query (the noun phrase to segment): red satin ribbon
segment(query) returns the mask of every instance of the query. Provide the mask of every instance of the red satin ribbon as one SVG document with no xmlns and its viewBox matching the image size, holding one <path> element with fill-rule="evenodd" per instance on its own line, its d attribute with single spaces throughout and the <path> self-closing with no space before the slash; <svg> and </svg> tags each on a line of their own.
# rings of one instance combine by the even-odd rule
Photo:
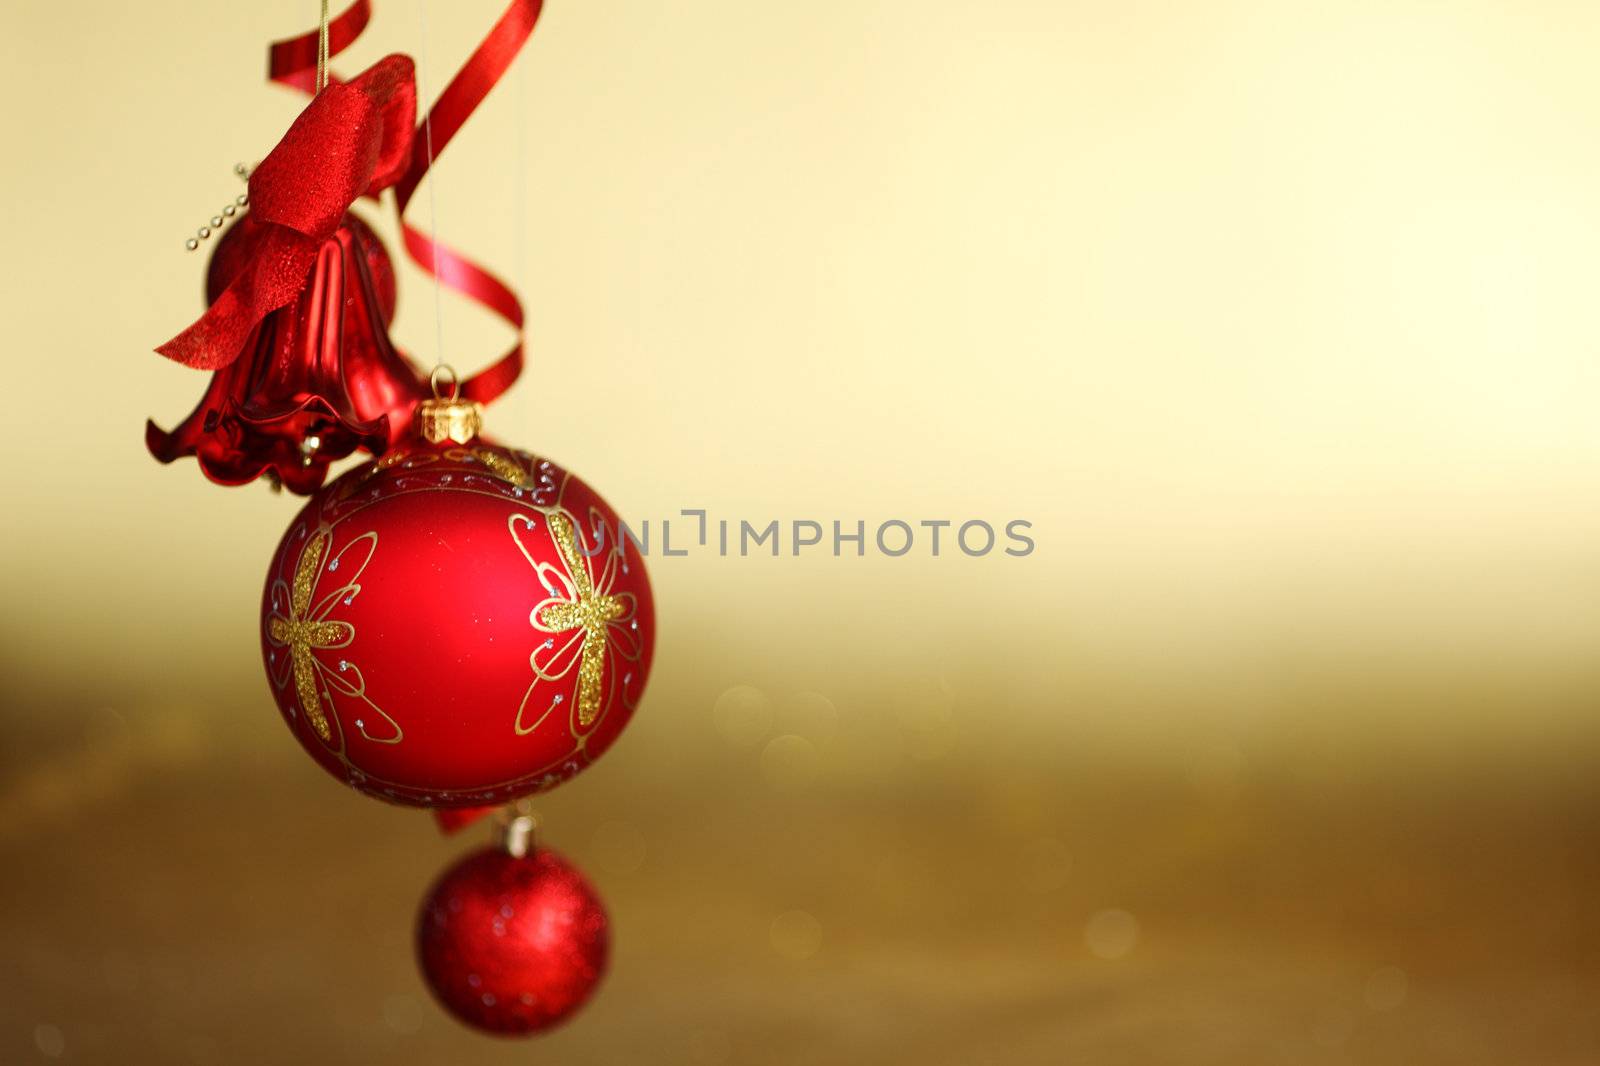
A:
<svg viewBox="0 0 1600 1066">
<path fill-rule="evenodd" d="M 429 150 L 435 160 L 507 70 L 532 31 L 542 9 L 542 0 L 513 0 L 441 94 L 412 140 L 410 164 L 395 186 L 397 218 L 407 255 L 426 273 L 503 319 L 517 332 L 513 347 L 487 368 L 463 381 L 462 392 L 467 398 L 484 404 L 502 395 L 515 381 L 522 371 L 524 310 L 515 292 L 496 275 L 405 221 L 405 212 L 430 166 Z M 272 44 L 269 50 L 269 79 L 309 92 L 314 91 L 317 35 L 316 31 Z M 355 40 L 370 18 L 370 0 L 358 0 L 329 24 L 329 56 L 335 55 Z"/>
<path fill-rule="evenodd" d="M 269 47 L 268 64 L 268 79 L 311 94 L 315 92 L 319 31 L 314 30 L 301 36 L 272 43 Z M 371 11 L 369 0 L 356 0 L 353 4 L 329 23 L 329 57 L 337 55 L 350 45 L 365 29 L 370 19 Z M 330 83 L 336 80 L 329 76 Z"/>
<path fill-rule="evenodd" d="M 435 808 L 432 813 L 441 831 L 447 834 L 454 833 L 476 822 L 500 808 L 493 806 L 465 808 Z"/>
</svg>

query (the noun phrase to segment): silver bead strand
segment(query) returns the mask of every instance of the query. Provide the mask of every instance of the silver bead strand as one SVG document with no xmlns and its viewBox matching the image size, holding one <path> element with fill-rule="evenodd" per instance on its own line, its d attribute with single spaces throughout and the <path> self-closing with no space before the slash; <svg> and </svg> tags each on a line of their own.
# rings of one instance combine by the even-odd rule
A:
<svg viewBox="0 0 1600 1066">
<path fill-rule="evenodd" d="M 242 193 L 235 197 L 232 203 L 225 205 L 220 214 L 211 217 L 208 225 L 201 226 L 197 231 L 197 236 L 185 240 L 185 249 L 190 252 L 197 250 L 201 242 L 209 239 L 213 232 L 220 232 L 228 220 L 233 219 L 241 208 L 248 206 L 248 194 Z M 233 172 L 240 180 L 248 182 L 250 170 L 243 161 L 234 165 Z"/>
</svg>

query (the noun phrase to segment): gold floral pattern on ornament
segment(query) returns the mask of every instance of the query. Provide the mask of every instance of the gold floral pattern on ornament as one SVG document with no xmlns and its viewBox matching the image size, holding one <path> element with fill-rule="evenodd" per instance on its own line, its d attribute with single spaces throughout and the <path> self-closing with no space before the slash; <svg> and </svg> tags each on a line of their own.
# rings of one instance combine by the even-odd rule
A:
<svg viewBox="0 0 1600 1066">
<path fill-rule="evenodd" d="M 616 676 L 623 663 L 637 662 L 643 650 L 635 619 L 637 606 L 634 594 L 614 591 L 623 566 L 620 545 L 604 551 L 599 573 L 591 576 L 591 559 L 602 551 L 585 551 L 576 524 L 567 513 L 554 509 L 541 511 L 561 564 L 538 559 L 523 538 L 537 523 L 536 515 L 516 514 L 507 521 L 512 536 L 549 595 L 530 611 L 530 623 L 536 631 L 551 635 L 529 657 L 534 676 L 519 707 L 513 729 L 520 736 L 534 731 L 565 701 L 565 693 L 557 692 L 531 725 L 525 721 L 541 687 L 557 684 L 576 671 L 577 684 L 569 728 L 579 740 L 600 718 L 621 683 L 625 685 L 633 675 Z"/>
<path fill-rule="evenodd" d="M 333 712 L 336 695 L 358 701 L 391 728 L 380 736 L 368 731 L 366 712 L 353 723 L 364 738 L 377 743 L 398 744 L 403 738 L 402 728 L 367 696 L 367 682 L 359 667 L 344 657 L 332 666 L 319 654 L 349 648 L 357 633 L 352 623 L 331 617 L 340 605 L 349 606 L 361 590 L 360 579 L 377 548 L 377 532 L 370 532 L 354 539 L 322 566 L 333 536 L 324 529 L 311 536 L 299 554 L 291 584 L 278 577 L 270 588 L 270 611 L 267 623 L 268 643 L 286 654 L 271 659 L 273 684 L 282 690 L 292 678 L 300 707 L 313 730 L 325 743 L 334 744 L 338 718 Z M 338 586 L 314 599 L 324 574 L 334 576 Z"/>
</svg>

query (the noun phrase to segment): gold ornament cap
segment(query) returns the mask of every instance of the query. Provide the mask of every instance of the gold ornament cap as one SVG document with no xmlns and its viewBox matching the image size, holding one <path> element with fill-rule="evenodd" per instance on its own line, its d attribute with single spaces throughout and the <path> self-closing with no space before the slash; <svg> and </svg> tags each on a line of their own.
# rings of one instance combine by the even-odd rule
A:
<svg viewBox="0 0 1600 1066">
<path fill-rule="evenodd" d="M 482 427 L 482 404 L 460 398 L 460 384 L 452 367 L 442 364 L 435 368 L 429 378 L 434 397 L 420 401 L 417 408 L 417 429 L 428 443 L 438 444 L 448 440 L 460 444 L 466 444 L 478 435 Z M 441 387 L 441 378 L 448 375 L 449 395 L 445 396 Z"/>
<path fill-rule="evenodd" d="M 538 839 L 540 820 L 533 810 L 530 802 L 524 798 L 501 810 L 497 819 L 493 839 L 500 848 L 514 858 L 523 858 L 538 850 Z"/>
</svg>

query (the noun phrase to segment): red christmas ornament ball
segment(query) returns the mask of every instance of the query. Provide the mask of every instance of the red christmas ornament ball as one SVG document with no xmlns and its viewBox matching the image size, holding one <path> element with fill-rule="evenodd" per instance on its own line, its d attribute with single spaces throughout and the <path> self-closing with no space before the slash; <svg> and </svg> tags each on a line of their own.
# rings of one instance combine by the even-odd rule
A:
<svg viewBox="0 0 1600 1066">
<path fill-rule="evenodd" d="M 543 849 L 518 858 L 499 848 L 486 848 L 470 855 L 444 873 L 423 901 L 417 925 L 418 958 L 425 979 L 440 1003 L 464 1023 L 495 1034 L 522 1035 L 549 1028 L 565 1020 L 588 999 L 605 970 L 609 951 L 608 921 L 601 900 L 581 873 L 554 853 Z"/>
<path fill-rule="evenodd" d="M 622 533 L 616 514 L 588 485 L 548 460 L 482 440 L 435 445 L 416 440 L 351 470 L 316 493 L 289 526 L 269 567 L 261 612 L 262 649 L 270 686 L 284 720 L 308 753 L 329 772 L 358 790 L 391 802 L 428 807 L 483 807 L 545 790 L 577 774 L 610 747 L 630 719 L 642 693 L 652 658 L 654 629 L 652 594 L 638 546 Z"/>
</svg>

